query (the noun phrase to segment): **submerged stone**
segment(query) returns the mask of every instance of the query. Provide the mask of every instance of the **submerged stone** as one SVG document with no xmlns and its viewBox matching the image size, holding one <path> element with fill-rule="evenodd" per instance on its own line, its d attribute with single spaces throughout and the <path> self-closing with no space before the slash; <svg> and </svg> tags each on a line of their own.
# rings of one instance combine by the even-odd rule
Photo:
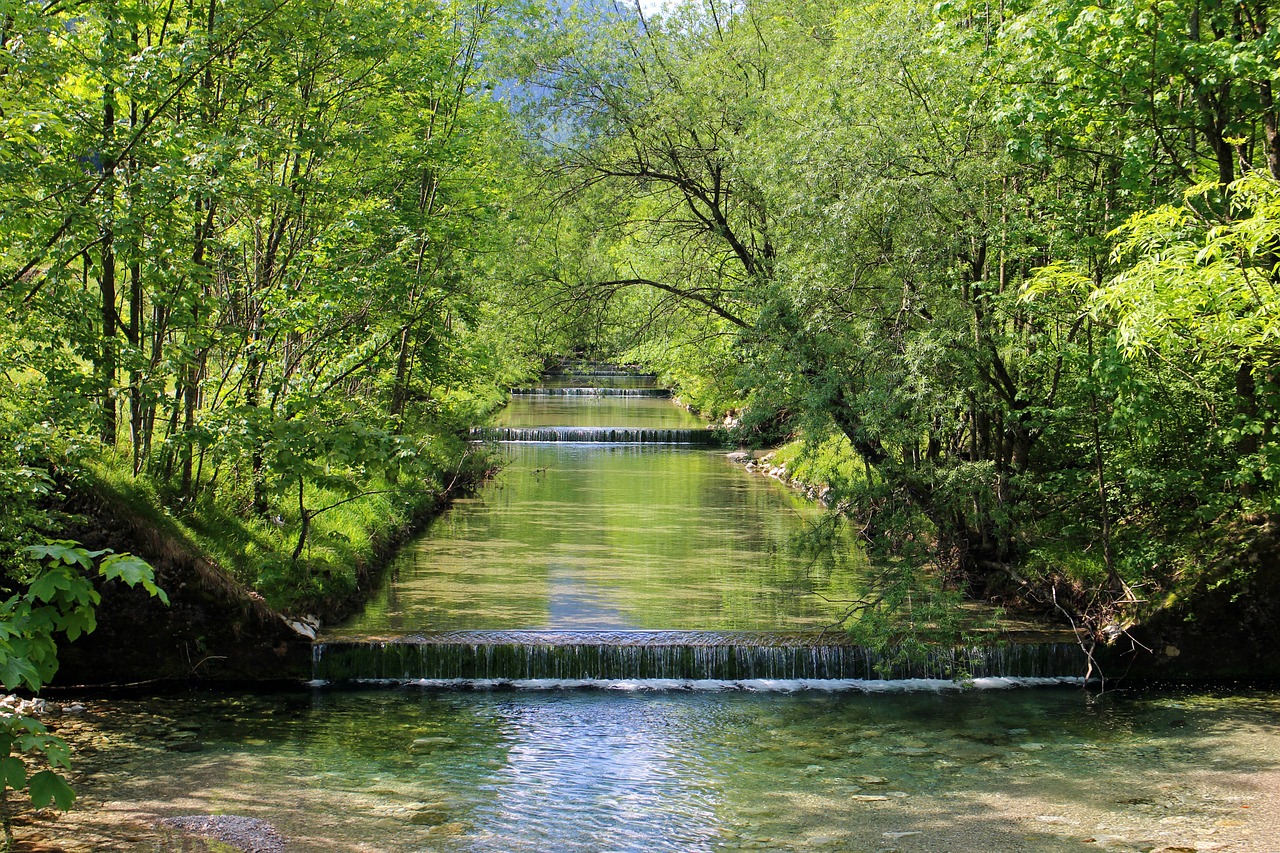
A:
<svg viewBox="0 0 1280 853">
<path fill-rule="evenodd" d="M 420 826 L 438 826 L 448 822 L 450 815 L 446 812 L 440 812 L 429 810 L 425 810 L 412 813 L 409 819 L 409 824 Z"/>
<path fill-rule="evenodd" d="M 187 753 L 195 753 L 203 751 L 205 747 L 203 743 L 193 740 L 181 740 L 167 744 L 166 747 L 169 751 Z"/>
</svg>

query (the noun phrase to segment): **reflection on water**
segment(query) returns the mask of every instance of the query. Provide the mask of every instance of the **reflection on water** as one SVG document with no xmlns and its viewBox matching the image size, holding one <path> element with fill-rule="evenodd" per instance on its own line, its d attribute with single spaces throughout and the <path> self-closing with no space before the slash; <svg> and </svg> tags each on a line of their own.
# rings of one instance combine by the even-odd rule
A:
<svg viewBox="0 0 1280 853">
<path fill-rule="evenodd" d="M 861 682 L 861 692 L 751 692 L 762 685 L 654 690 L 655 685 L 616 681 L 610 689 L 305 691 L 263 696 L 178 695 L 88 703 L 89 715 L 57 719 L 58 730 L 77 747 L 81 806 L 52 831 L 65 851 L 172 850 L 145 827 L 161 816 L 213 813 L 263 817 L 291 839 L 290 850 L 342 853 L 707 853 L 738 850 L 887 851 L 1274 850 L 1265 833 L 1277 818 L 1273 795 L 1280 776 L 1280 698 L 1268 693 L 1161 692 L 1095 695 L 1076 688 L 999 689 L 1008 682 Z M 511 465 L 480 494 L 453 507 L 397 564 L 382 594 L 348 632 L 384 634 L 456 629 L 639 629 L 794 630 L 829 625 L 861 588 L 864 564 L 850 542 L 816 561 L 795 545 L 818 519 L 817 509 L 770 481 L 746 474 L 713 450 L 526 444 L 511 450 Z M 651 419 L 645 426 L 680 427 L 686 415 L 663 399 L 581 398 L 568 401 L 585 417 Z M 537 426 L 560 417 L 559 400 L 541 398 L 514 403 L 502 417 Z"/>
<path fill-rule="evenodd" d="M 578 387 L 613 388 L 658 388 L 656 377 L 651 375 L 621 373 L 608 375 L 588 373 L 566 373 L 560 374 L 544 375 L 539 383 L 542 387 L 553 388 Z"/>
<path fill-rule="evenodd" d="M 90 715 L 61 722 L 60 731 L 82 746 L 77 783 L 86 808 L 64 820 L 68 839 L 97 838 L 95 850 L 161 849 L 107 842 L 99 824 L 105 803 L 129 802 L 147 816 L 221 812 L 269 819 L 296 843 L 290 850 L 596 853 L 600 851 L 714 851 L 748 849 L 819 851 L 1042 851 L 1186 849 L 1274 850 L 1264 832 L 1274 786 L 1280 766 L 1280 701 L 1274 694 L 1182 692 L 1091 695 L 1075 688 L 868 695 L 578 692 L 445 692 L 405 689 L 244 697 L 178 696 L 90 704 Z"/>
<path fill-rule="evenodd" d="M 730 463 L 720 451 L 632 446 L 528 444 L 508 446 L 509 465 L 476 498 L 460 501 L 407 550 L 392 568 L 385 588 L 363 615 L 338 634 L 411 632 L 427 630 L 517 628 L 772 629 L 821 628 L 838 620 L 846 602 L 858 594 L 866 562 L 852 543 L 818 558 L 801 547 L 804 535 L 822 518 L 817 508 L 770 480 L 753 475 Z M 676 409 L 669 401 L 652 401 Z"/>
</svg>

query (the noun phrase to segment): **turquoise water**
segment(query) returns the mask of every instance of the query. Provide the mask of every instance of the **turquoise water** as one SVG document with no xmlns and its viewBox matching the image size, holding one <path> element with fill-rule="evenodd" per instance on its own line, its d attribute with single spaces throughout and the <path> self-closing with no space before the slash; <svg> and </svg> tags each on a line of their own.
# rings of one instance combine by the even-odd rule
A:
<svg viewBox="0 0 1280 853">
<path fill-rule="evenodd" d="M 1249 786 L 1255 776 L 1280 769 L 1280 702 L 1273 693 L 1175 691 L 1097 696 L 1075 688 L 901 692 L 887 684 L 872 694 L 577 691 L 438 691 L 413 689 L 305 692 L 263 696 L 173 696 L 90 704 L 89 715 L 62 723 L 62 732 L 92 748 L 78 759 L 85 810 L 64 823 L 102 849 L 165 849 L 113 841 L 100 817 L 122 803 L 144 817 L 219 812 L 265 818 L 295 842 L 289 850 L 473 853 L 597 853 L 605 851 L 1008 851 L 1148 850 L 1172 847 L 1230 850 L 1275 850 L 1259 832 L 1274 791 Z"/>
</svg>

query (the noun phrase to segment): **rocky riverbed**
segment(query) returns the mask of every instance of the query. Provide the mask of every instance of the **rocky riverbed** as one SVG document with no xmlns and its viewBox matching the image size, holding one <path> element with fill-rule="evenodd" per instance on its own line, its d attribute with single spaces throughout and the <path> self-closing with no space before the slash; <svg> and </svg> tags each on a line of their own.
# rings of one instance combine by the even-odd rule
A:
<svg viewBox="0 0 1280 853">
<path fill-rule="evenodd" d="M 658 696 L 642 700 L 590 694 L 423 694 L 379 691 L 298 699 L 173 696 L 126 702 L 85 701 L 86 711 L 49 720 L 77 751 L 73 782 L 82 798 L 71 813 L 26 815 L 18 831 L 31 851 L 212 851 L 382 853 L 393 851 L 583 851 L 592 849 L 574 834 L 597 824 L 610 826 L 617 849 L 874 853 L 1122 851 L 1273 853 L 1280 848 L 1280 736 L 1273 725 L 1278 698 L 1176 697 L 1147 702 L 1137 717 L 1107 709 L 1097 738 L 1062 714 L 1077 704 L 1069 691 L 1046 703 L 1031 690 L 997 701 L 945 697 L 867 702 L 812 698 Z M 682 746 L 670 733 L 709 716 L 719 722 L 701 745 Z M 697 805 L 713 794 L 715 807 L 670 825 L 662 811 Z M 664 776 L 692 758 L 698 774 L 667 791 Z M 661 732 L 632 741 L 634 728 L 665 709 Z"/>
</svg>

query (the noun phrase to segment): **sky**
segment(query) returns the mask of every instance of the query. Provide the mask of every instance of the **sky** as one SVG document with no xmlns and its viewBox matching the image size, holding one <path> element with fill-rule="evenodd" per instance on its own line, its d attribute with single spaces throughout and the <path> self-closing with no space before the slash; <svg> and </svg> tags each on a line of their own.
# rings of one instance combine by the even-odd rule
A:
<svg viewBox="0 0 1280 853">
<path fill-rule="evenodd" d="M 672 0 L 640 0 L 640 5 L 645 15 L 649 15 L 662 12 L 664 7 Z"/>
</svg>

